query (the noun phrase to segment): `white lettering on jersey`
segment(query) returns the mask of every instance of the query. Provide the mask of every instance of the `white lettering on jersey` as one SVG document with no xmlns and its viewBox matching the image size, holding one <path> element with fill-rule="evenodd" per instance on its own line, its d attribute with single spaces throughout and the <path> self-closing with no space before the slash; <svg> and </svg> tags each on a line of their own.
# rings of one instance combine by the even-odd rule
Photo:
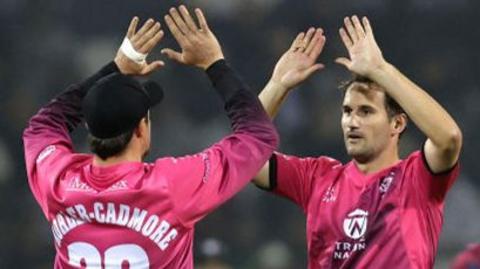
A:
<svg viewBox="0 0 480 269">
<path fill-rule="evenodd" d="M 162 251 L 166 249 L 171 241 L 176 238 L 178 232 L 167 220 L 161 220 L 156 214 L 150 214 L 145 210 L 134 208 L 131 210 L 130 206 L 123 204 L 118 205 L 110 202 L 105 204 L 101 202 L 96 202 L 92 205 L 93 212 L 88 212 L 87 207 L 82 204 L 78 204 L 65 209 L 66 213 L 62 212 L 57 213 L 53 219 L 51 229 L 56 244 L 60 247 L 63 237 L 73 229 L 87 222 L 96 222 L 102 224 L 111 224 L 125 227 L 135 231 L 154 242 Z"/>
<path fill-rule="evenodd" d="M 368 220 L 368 212 L 361 209 L 355 209 L 354 211 L 350 212 L 344 220 L 343 225 L 343 230 L 346 235 L 350 238 L 355 240 L 355 243 L 347 242 L 335 242 L 335 249 L 333 255 L 335 259 L 347 259 L 355 252 L 364 250 L 366 247 L 365 238 L 364 236 L 367 230 Z"/>
</svg>

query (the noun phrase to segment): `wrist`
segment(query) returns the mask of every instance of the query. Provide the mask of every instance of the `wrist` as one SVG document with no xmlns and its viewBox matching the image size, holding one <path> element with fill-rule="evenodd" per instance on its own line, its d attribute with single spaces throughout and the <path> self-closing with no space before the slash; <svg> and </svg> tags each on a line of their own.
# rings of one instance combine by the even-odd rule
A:
<svg viewBox="0 0 480 269">
<path fill-rule="evenodd" d="M 386 74 L 390 72 L 393 66 L 389 63 L 386 61 L 382 61 L 380 64 L 376 65 L 367 73 L 367 77 L 375 81 L 377 79 L 384 76 Z"/>
<path fill-rule="evenodd" d="M 214 57 L 212 57 L 212 59 L 208 61 L 204 64 L 200 64 L 199 67 L 206 71 L 213 65 L 217 62 L 223 60 L 225 60 L 223 55 L 218 55 Z"/>
<path fill-rule="evenodd" d="M 127 60 L 123 57 L 117 55 L 114 60 L 113 62 L 114 62 L 120 73 L 126 75 L 130 73 L 128 69 L 127 70 L 125 62 Z"/>
<path fill-rule="evenodd" d="M 267 84 L 268 88 L 269 88 L 277 92 L 284 93 L 289 92 L 292 88 L 289 87 L 285 85 L 279 81 L 274 79 L 275 78 L 271 78 Z"/>
</svg>

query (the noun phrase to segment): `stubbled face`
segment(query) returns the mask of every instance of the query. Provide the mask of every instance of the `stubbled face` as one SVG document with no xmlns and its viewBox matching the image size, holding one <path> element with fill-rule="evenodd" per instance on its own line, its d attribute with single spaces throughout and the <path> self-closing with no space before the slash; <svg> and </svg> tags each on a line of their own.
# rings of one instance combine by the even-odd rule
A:
<svg viewBox="0 0 480 269">
<path fill-rule="evenodd" d="M 385 93 L 380 89 L 375 87 L 369 88 L 368 84 L 360 83 L 353 83 L 347 90 L 344 97 L 342 109 L 342 117 L 341 122 L 346 149 L 349 156 L 361 163 L 366 163 L 376 158 L 382 151 L 386 150 L 388 146 L 392 141 L 391 122 L 389 119 L 384 103 Z"/>
</svg>

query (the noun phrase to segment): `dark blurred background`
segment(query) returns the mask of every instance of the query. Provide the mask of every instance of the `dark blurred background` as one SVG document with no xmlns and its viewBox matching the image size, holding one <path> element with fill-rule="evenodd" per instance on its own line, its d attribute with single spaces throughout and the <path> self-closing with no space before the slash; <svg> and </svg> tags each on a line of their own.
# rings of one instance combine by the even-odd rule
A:
<svg viewBox="0 0 480 269">
<path fill-rule="evenodd" d="M 173 1 L 160 0 L 114 1 L 68 0 L 56 1 L 0 0 L 0 201 L 0 268 L 52 268 L 54 253 L 50 230 L 28 188 L 24 166 L 21 133 L 28 119 L 45 103 L 69 84 L 84 79 L 113 58 L 122 40 L 132 16 L 162 18 L 170 6 L 182 3 L 203 8 L 211 27 L 223 46 L 226 58 L 243 76 L 254 92 L 259 92 L 268 80 L 275 63 L 297 33 L 311 26 L 322 26 L 326 32 L 327 44 L 320 59 L 327 67 L 290 95 L 276 120 L 281 136 L 281 152 L 303 156 L 325 154 L 347 162 L 340 130 L 341 93 L 336 89 L 340 82 L 351 77 L 348 72 L 333 62 L 335 58 L 347 54 L 337 33 L 344 16 L 355 14 L 369 16 L 384 56 L 413 80 L 422 86 L 450 112 L 462 128 L 464 136 L 461 176 L 448 195 L 444 226 L 439 247 L 436 268 L 447 268 L 453 256 L 469 242 L 480 241 L 480 183 L 476 170 L 480 141 L 480 32 L 478 28 L 480 2 L 475 0 L 405 0 L 401 1 L 373 0 L 298 1 L 288 0 L 219 0 Z M 197 226 L 195 247 L 197 266 L 204 268 L 256 268 L 269 269 L 306 268 L 305 218 L 297 207 L 283 199 L 250 186 Z M 167 66 L 152 77 L 165 86 L 166 100 L 153 111 L 153 147 L 149 160 L 166 155 L 184 155 L 202 150 L 229 132 L 229 125 L 221 104 L 202 71 L 167 61 Z M 402 140 L 402 156 L 420 148 L 425 138 L 412 124 Z M 82 128 L 74 134 L 77 150 L 86 151 L 85 132 Z M 167 34 L 159 47 L 177 47 L 170 33 L 165 29 Z M 157 47 L 150 59 L 162 58 Z"/>
</svg>

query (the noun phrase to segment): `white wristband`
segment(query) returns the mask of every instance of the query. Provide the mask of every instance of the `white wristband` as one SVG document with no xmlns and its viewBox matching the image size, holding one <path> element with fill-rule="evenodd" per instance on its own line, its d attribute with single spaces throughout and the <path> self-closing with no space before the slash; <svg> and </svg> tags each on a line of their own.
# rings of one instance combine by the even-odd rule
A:
<svg viewBox="0 0 480 269">
<path fill-rule="evenodd" d="M 148 55 L 149 54 L 144 54 L 136 51 L 129 39 L 126 37 L 125 37 L 120 48 L 120 49 L 124 55 L 133 61 L 134 61 L 140 64 L 145 63 L 145 60 Z"/>
</svg>

